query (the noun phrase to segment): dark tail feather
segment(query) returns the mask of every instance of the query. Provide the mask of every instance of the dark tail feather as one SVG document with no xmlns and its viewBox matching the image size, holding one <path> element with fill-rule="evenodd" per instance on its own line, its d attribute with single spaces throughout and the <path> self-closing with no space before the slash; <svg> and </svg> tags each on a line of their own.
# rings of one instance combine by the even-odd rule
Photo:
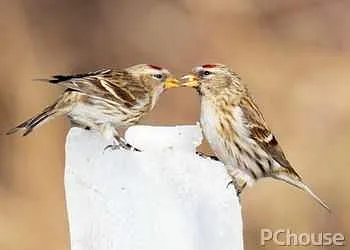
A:
<svg viewBox="0 0 350 250">
<path fill-rule="evenodd" d="M 10 130 L 5 134 L 9 135 L 15 133 L 20 130 L 24 130 L 23 136 L 25 136 L 29 134 L 34 128 L 41 125 L 45 123 L 49 120 L 57 115 L 57 111 L 55 111 L 55 104 L 44 109 L 40 114 L 25 121 L 14 128 Z"/>
<path fill-rule="evenodd" d="M 43 82 L 56 84 L 59 83 L 72 79 L 70 76 L 65 76 L 57 75 L 53 75 L 51 79 L 48 79 L 42 78 L 33 79 L 31 80 L 36 81 Z"/>
<path fill-rule="evenodd" d="M 103 69 L 99 70 L 92 72 L 78 74 L 68 75 L 54 75 L 50 78 L 52 79 L 33 79 L 37 81 L 42 81 L 51 83 L 56 84 L 74 79 L 87 77 L 92 76 L 100 75 L 101 74 L 105 74 L 111 72 L 111 70 L 109 69 Z"/>
<path fill-rule="evenodd" d="M 316 201 L 323 207 L 329 211 L 327 212 L 331 212 L 331 210 L 326 203 L 321 200 L 306 184 L 302 182 L 303 181 L 296 176 L 294 179 L 289 173 L 286 173 L 284 172 L 274 173 L 273 178 L 275 178 L 281 180 L 298 188 L 306 192 L 307 193 Z"/>
</svg>

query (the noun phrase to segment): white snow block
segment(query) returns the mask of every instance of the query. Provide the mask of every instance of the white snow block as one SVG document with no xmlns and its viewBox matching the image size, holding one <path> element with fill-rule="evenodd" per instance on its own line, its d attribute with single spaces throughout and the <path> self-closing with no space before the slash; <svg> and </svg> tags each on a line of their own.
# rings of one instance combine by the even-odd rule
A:
<svg viewBox="0 0 350 250">
<path fill-rule="evenodd" d="M 67 136 L 66 151 L 65 185 L 71 244 L 71 250 L 220 250 L 243 250 L 241 207 L 232 187 L 226 187 L 230 180 L 223 166 L 218 162 L 201 158 L 195 155 L 195 148 L 203 141 L 199 126 L 154 127 L 148 126 L 135 126 L 126 131 L 126 139 L 135 146 L 139 147 L 144 152 L 131 152 L 123 150 L 104 151 L 104 147 L 111 143 L 103 139 L 99 134 L 73 127 Z"/>
</svg>

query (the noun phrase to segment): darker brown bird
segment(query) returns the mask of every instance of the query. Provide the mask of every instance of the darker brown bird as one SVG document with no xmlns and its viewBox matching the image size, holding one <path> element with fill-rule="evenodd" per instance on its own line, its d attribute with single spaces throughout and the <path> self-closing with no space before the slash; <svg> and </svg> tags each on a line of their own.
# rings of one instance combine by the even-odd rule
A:
<svg viewBox="0 0 350 250">
<path fill-rule="evenodd" d="M 115 138 L 115 143 L 114 148 L 119 147 L 132 150 L 132 146 L 119 136 L 118 128 L 126 127 L 138 123 L 143 116 L 152 110 L 156 103 L 160 94 L 166 89 L 177 86 L 177 81 L 168 70 L 157 66 L 145 64 L 141 64 L 132 66 L 123 70 L 113 69 L 105 69 L 83 74 L 69 75 L 55 75 L 52 79 L 46 80 L 50 83 L 64 86 L 66 89 L 53 104 L 47 107 L 39 114 L 25 121 L 9 131 L 7 134 L 11 134 L 20 130 L 24 131 L 23 136 L 27 135 L 35 128 L 60 115 L 67 115 L 73 124 L 82 127 L 98 131 L 106 138 Z"/>
</svg>

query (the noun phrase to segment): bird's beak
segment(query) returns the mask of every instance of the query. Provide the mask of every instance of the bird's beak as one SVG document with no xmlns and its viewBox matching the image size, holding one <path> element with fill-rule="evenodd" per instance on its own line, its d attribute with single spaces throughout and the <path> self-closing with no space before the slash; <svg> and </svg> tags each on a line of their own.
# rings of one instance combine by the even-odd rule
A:
<svg viewBox="0 0 350 250">
<path fill-rule="evenodd" d="M 195 75 L 191 74 L 187 75 L 186 75 L 181 78 L 181 82 L 180 86 L 182 86 L 196 88 L 199 86 L 199 80 Z"/>
<path fill-rule="evenodd" d="M 172 88 L 179 87 L 179 82 L 176 78 L 172 77 L 170 77 L 166 79 L 164 87 L 166 89 Z"/>
</svg>

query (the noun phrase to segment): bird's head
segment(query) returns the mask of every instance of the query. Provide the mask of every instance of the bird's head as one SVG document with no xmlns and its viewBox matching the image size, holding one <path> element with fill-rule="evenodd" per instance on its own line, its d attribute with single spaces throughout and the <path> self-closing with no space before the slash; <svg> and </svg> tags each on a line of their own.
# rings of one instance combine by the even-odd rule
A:
<svg viewBox="0 0 350 250">
<path fill-rule="evenodd" d="M 171 74 L 169 70 L 161 67 L 149 64 L 140 64 L 129 67 L 125 70 L 132 75 L 137 81 L 141 83 L 144 88 L 145 92 L 149 93 L 152 98 L 152 107 L 153 107 L 159 96 L 163 91 L 170 88 L 179 87 L 179 81 Z"/>
<path fill-rule="evenodd" d="M 127 71 L 132 74 L 132 75 L 146 86 L 150 90 L 154 90 L 163 91 L 163 90 L 179 86 L 178 83 L 179 82 L 167 69 L 157 66 L 149 64 L 138 64 L 127 68 Z"/>
<path fill-rule="evenodd" d="M 242 88 L 238 74 L 234 72 L 226 66 L 222 64 L 203 64 L 205 65 L 198 66 L 194 68 L 191 73 L 181 78 L 181 86 L 191 87 L 196 89 L 200 95 L 216 94 L 220 93 L 224 90 L 231 88 L 238 90 Z"/>
</svg>

